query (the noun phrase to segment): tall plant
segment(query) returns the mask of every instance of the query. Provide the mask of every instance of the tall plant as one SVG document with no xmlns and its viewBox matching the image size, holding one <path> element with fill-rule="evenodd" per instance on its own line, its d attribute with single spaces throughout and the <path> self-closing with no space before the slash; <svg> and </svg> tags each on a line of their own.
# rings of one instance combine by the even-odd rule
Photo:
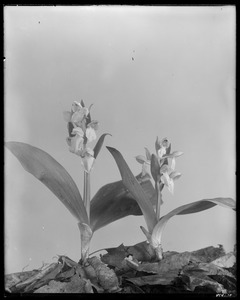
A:
<svg viewBox="0 0 240 300">
<path fill-rule="evenodd" d="M 5 145 L 17 158 L 25 170 L 31 174 L 51 190 L 77 220 L 80 232 L 81 244 L 81 262 L 86 263 L 89 253 L 90 242 L 95 231 L 119 219 L 129 215 L 138 215 L 142 213 L 137 203 L 129 192 L 125 188 L 121 181 L 107 184 L 100 188 L 96 194 L 91 199 L 91 173 L 93 169 L 95 161 L 102 147 L 105 138 L 108 133 L 102 134 L 93 148 L 91 144 L 97 139 L 98 121 L 92 120 L 90 113 L 91 105 L 88 109 L 83 102 L 74 101 L 70 111 L 64 111 L 64 118 L 67 123 L 68 135 L 66 139 L 70 152 L 76 154 L 80 160 L 82 165 L 84 186 L 83 191 L 83 198 L 76 184 L 70 175 L 63 166 L 56 161 L 53 157 L 44 151 L 38 148 L 28 144 L 14 141 L 6 142 Z M 154 190 L 150 180 L 143 180 L 137 175 L 140 184 L 148 196 L 154 201 Z"/>
</svg>

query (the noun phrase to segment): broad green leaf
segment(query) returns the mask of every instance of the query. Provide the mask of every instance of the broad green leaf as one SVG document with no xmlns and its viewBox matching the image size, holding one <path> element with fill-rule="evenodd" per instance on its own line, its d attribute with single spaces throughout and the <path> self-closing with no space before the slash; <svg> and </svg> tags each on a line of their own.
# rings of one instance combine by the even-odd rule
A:
<svg viewBox="0 0 240 300">
<path fill-rule="evenodd" d="M 103 144 L 104 140 L 106 136 L 106 135 L 110 135 L 111 137 L 111 134 L 105 133 L 106 134 L 102 134 L 98 140 L 93 150 L 94 152 L 94 159 L 95 157 L 95 160 L 98 155 L 100 151 Z"/>
<path fill-rule="evenodd" d="M 124 185 L 130 192 L 140 207 L 144 216 L 148 229 L 149 232 L 151 233 L 157 222 L 156 214 L 155 213 L 152 205 L 149 198 L 146 195 L 140 184 L 132 173 L 126 162 L 123 157 L 119 151 L 113 148 L 109 147 L 107 147 L 107 148 L 113 156 L 118 166 L 122 179 Z"/>
<path fill-rule="evenodd" d="M 42 150 L 25 143 L 17 142 L 8 142 L 4 145 L 16 156 L 25 170 L 30 173 L 39 180 L 51 190 L 65 206 L 70 212 L 79 221 L 89 224 L 87 215 L 81 196 L 77 187 L 75 183 L 72 178 L 62 165 L 61 165 L 52 157 L 49 154 Z"/>
<path fill-rule="evenodd" d="M 208 209 L 217 205 L 218 205 L 235 210 L 236 206 L 236 202 L 233 199 L 229 198 L 215 198 L 211 199 L 205 199 L 190 203 L 179 207 L 173 210 L 166 215 L 161 218 L 155 227 L 152 233 L 152 240 L 157 241 L 160 245 L 161 243 L 161 239 L 163 231 L 166 225 L 170 218 L 176 215 L 181 215 L 195 213 Z"/>
<path fill-rule="evenodd" d="M 90 217 L 92 230 L 95 231 L 115 221 L 130 215 L 142 215 L 142 212 L 137 202 L 133 197 L 131 193 L 127 190 L 122 181 L 114 182 L 107 184 L 100 188 L 91 201 Z M 150 180 L 141 180 L 141 173 L 136 178 L 142 187 L 146 195 L 151 201 L 153 206 L 156 205 L 156 195 L 155 190 Z"/>
</svg>

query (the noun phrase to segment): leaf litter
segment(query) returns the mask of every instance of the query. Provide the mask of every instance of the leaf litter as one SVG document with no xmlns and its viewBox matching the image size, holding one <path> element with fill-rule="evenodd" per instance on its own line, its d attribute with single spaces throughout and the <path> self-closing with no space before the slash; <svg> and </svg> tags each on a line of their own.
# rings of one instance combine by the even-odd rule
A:
<svg viewBox="0 0 240 300">
<path fill-rule="evenodd" d="M 88 257 L 87 264 L 83 265 L 72 260 L 68 257 L 59 255 L 57 263 L 48 264 L 42 269 L 5 275 L 5 282 L 6 290 L 10 293 L 157 293 L 216 293 L 236 295 L 236 263 L 232 256 L 236 256 L 234 252 L 226 254 L 222 246 L 216 247 L 208 247 L 190 252 L 186 251 L 181 253 L 174 251 L 170 251 L 164 252 L 164 259 L 156 262 L 153 253 L 149 250 L 146 241 L 132 246 L 124 246 L 122 243 L 119 247 L 105 249 L 107 253 L 99 256 Z M 233 265 L 228 262 L 230 257 Z"/>
</svg>

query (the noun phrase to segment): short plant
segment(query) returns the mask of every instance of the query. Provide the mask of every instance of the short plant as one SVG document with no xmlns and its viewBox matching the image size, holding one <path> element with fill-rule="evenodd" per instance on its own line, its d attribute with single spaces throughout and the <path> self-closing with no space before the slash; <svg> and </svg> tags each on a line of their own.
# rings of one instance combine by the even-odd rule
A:
<svg viewBox="0 0 240 300">
<path fill-rule="evenodd" d="M 235 209 L 235 201 L 230 198 L 223 198 L 205 199 L 181 206 L 173 210 L 166 215 L 161 217 L 160 210 L 162 203 L 162 189 L 166 186 L 173 195 L 174 187 L 174 181 L 180 178 L 181 173 L 175 171 L 176 158 L 182 155 L 184 152 L 177 151 L 171 152 L 171 145 L 168 139 L 164 138 L 160 142 L 157 136 L 155 144 L 156 153 L 151 154 L 149 150 L 145 148 L 146 156 L 140 155 L 136 156 L 137 161 L 142 164 L 142 172 L 141 176 L 144 178 L 153 179 L 155 183 L 155 191 L 157 200 L 154 206 L 136 179 L 133 175 L 125 160 L 119 151 L 111 147 L 107 147 L 110 152 L 113 156 L 118 166 L 124 184 L 134 196 L 140 207 L 144 216 L 148 230 L 141 226 L 142 231 L 145 235 L 150 246 L 155 251 L 156 260 L 160 260 L 163 258 L 162 239 L 162 234 L 166 224 L 170 218 L 176 215 L 181 215 L 193 213 L 208 209 L 216 205 L 218 205 L 229 208 Z"/>
</svg>

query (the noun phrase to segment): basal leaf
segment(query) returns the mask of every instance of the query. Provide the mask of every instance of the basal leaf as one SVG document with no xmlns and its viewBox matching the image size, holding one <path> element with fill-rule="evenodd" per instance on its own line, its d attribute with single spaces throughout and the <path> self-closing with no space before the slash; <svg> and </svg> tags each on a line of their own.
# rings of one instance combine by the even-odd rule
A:
<svg viewBox="0 0 240 300">
<path fill-rule="evenodd" d="M 93 234 L 91 229 L 88 224 L 83 223 L 79 222 L 78 224 L 79 230 L 80 228 L 81 240 L 81 258 L 83 263 L 85 263 L 87 258 L 88 258 L 89 254 L 89 248 L 91 240 Z"/>
<path fill-rule="evenodd" d="M 156 214 L 155 213 L 149 198 L 146 195 L 140 184 L 132 173 L 126 162 L 123 157 L 119 151 L 113 148 L 109 147 L 107 147 L 107 148 L 113 156 L 117 164 L 122 177 L 122 180 L 124 185 L 129 191 L 137 202 L 141 209 L 145 219 L 149 232 L 151 233 L 153 229 L 157 222 Z"/>
<path fill-rule="evenodd" d="M 91 201 L 90 217 L 92 230 L 95 231 L 115 221 L 130 215 L 142 215 L 142 212 L 137 202 L 133 197 L 131 193 L 127 190 L 122 181 L 114 182 L 107 184 L 100 188 Z M 147 197 L 150 198 L 153 206 L 156 205 L 156 197 L 155 190 L 150 180 L 141 181 L 141 174 L 135 177 L 139 182 Z"/>
<path fill-rule="evenodd" d="M 162 233 L 166 224 L 170 218 L 176 215 L 182 215 L 186 214 L 195 213 L 208 209 L 217 205 L 219 205 L 228 208 L 235 209 L 236 205 L 236 203 L 233 199 L 229 198 L 215 198 L 211 199 L 205 199 L 190 203 L 179 207 L 173 210 L 166 215 L 161 218 L 155 227 L 152 234 L 152 239 L 161 243 L 161 239 Z"/>
<path fill-rule="evenodd" d="M 105 133 L 106 134 L 102 134 L 98 140 L 93 150 L 94 152 L 94 159 L 95 157 L 95 160 L 98 155 L 100 151 L 103 144 L 104 140 L 106 136 L 106 135 L 110 135 L 111 137 L 111 134 Z"/>
<path fill-rule="evenodd" d="M 62 165 L 61 165 L 52 157 L 49 154 L 42 150 L 25 143 L 17 142 L 8 142 L 4 145 L 16 156 L 25 170 L 30 173 L 39 180 L 51 190 L 65 206 L 77 220 L 87 224 L 89 223 L 87 215 L 81 196 L 77 187 L 75 183 L 72 178 Z"/>
</svg>

